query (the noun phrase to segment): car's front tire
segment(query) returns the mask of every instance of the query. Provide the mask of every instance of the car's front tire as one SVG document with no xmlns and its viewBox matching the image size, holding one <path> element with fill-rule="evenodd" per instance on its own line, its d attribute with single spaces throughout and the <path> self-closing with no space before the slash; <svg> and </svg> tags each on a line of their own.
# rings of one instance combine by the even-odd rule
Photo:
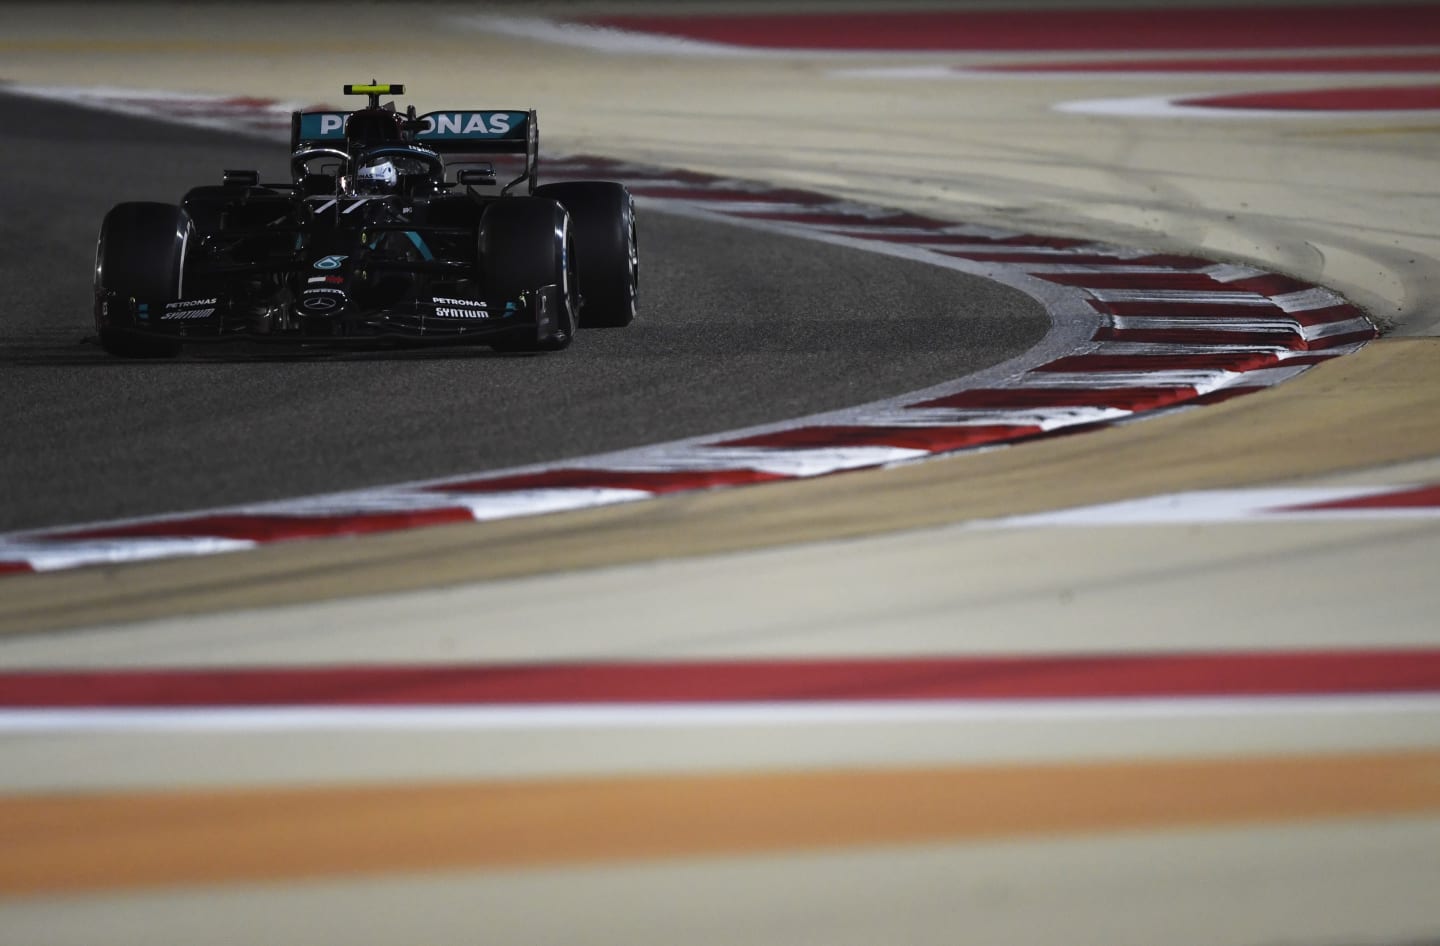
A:
<svg viewBox="0 0 1440 946">
<path fill-rule="evenodd" d="M 576 270 L 581 298 L 580 324 L 584 327 L 622 327 L 631 323 L 638 311 L 638 243 L 633 199 L 627 188 L 615 182 L 583 181 L 548 184 L 535 188 L 536 195 L 552 198 L 564 206 L 571 216 L 577 257 Z"/>
<path fill-rule="evenodd" d="M 511 334 L 493 343 L 498 350 L 556 351 L 567 347 L 573 339 L 576 323 L 575 277 L 570 215 L 553 199 L 537 197 L 505 197 L 486 207 L 478 229 L 478 250 L 487 298 L 516 299 L 523 293 L 538 293 L 547 288 L 553 317 L 549 326 L 532 333 Z"/>
<path fill-rule="evenodd" d="M 131 298 L 159 301 L 181 299 L 186 251 L 192 223 L 179 206 L 152 202 L 131 202 L 115 205 L 103 220 L 97 245 L 95 272 L 95 321 L 101 347 L 110 354 L 123 357 L 172 357 L 180 351 L 180 342 L 134 334 L 126 316 L 108 310 L 107 302 L 118 310 L 122 304 L 127 306 Z"/>
</svg>

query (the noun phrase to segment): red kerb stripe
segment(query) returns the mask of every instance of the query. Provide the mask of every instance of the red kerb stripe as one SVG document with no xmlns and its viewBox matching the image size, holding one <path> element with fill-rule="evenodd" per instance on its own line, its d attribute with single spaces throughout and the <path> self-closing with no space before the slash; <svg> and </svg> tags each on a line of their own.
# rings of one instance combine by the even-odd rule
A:
<svg viewBox="0 0 1440 946">
<path fill-rule="evenodd" d="M 1431 508 L 1440 507 L 1440 485 L 1428 485 L 1406 490 L 1402 490 L 1357 498 L 1320 503 L 1283 507 L 1280 511 L 1292 511 L 1405 508 Z"/>
<path fill-rule="evenodd" d="M 1041 388 L 985 389 L 970 390 L 914 404 L 910 408 L 1000 409 L 1018 410 L 1075 407 L 1106 407 L 1130 411 L 1142 411 L 1175 404 L 1195 397 L 1195 389 L 1188 386 L 1172 387 L 1142 387 L 1099 389 Z"/>
<path fill-rule="evenodd" d="M 223 514 L 56 533 L 46 537 L 59 540 L 144 538 L 149 537 L 211 537 L 270 542 L 344 535 L 355 535 L 437 525 L 473 520 L 473 514 L 462 506 L 445 508 L 328 516 L 298 516 Z"/>
<path fill-rule="evenodd" d="M 1030 62 L 971 67 L 961 71 L 1044 72 L 1087 72 L 1116 73 L 1136 72 L 1203 73 L 1220 72 L 1261 73 L 1440 72 L 1440 56 L 1426 54 L 1412 55 L 1383 55 L 1353 56 L 1213 57 L 1207 58 L 1095 60 L 1035 63 Z"/>
<path fill-rule="evenodd" d="M 1169 318 L 1189 318 L 1211 320 L 1235 319 L 1290 318 L 1295 316 L 1286 313 L 1277 306 L 1265 303 L 1187 302 L 1168 301 L 1152 302 L 1122 301 L 1103 301 L 1091 299 L 1087 303 L 1099 312 L 1119 316 L 1153 316 Z"/>
<path fill-rule="evenodd" d="M 1030 246 L 1066 249 L 1089 245 L 1092 241 L 1069 238 L 1032 235 L 1016 235 L 998 240 L 999 244 L 1014 246 Z"/>
<path fill-rule="evenodd" d="M 1269 273 L 1221 283 L 1226 288 L 1239 291 L 1247 291 L 1266 296 L 1272 296 L 1308 290 L 1316 288 L 1313 284 L 1280 274 Z"/>
<path fill-rule="evenodd" d="M 1194 354 L 1115 355 L 1091 354 L 1064 357 L 1037 367 L 1034 371 L 1057 372 L 1094 372 L 1188 370 L 1219 370 L 1241 372 L 1276 366 L 1280 360 L 1273 352 L 1231 352 L 1217 351 Z"/>
<path fill-rule="evenodd" d="M 1122 266 L 1133 262 L 1119 257 L 1088 254 L 1073 254 L 1059 255 L 1020 250 L 994 251 L 956 251 L 940 250 L 948 255 L 958 256 L 979 261 L 1003 263 L 1082 266 Z"/>
<path fill-rule="evenodd" d="M 1063 285 L 1092 289 L 1165 290 L 1195 291 L 1212 293 L 1232 291 L 1232 286 L 1218 282 L 1207 274 L 1191 272 L 1145 272 L 1141 273 L 1055 273 L 1037 274 L 1042 279 Z"/>
<path fill-rule="evenodd" d="M 1204 96 L 1178 100 L 1177 104 L 1213 108 L 1293 110 L 1311 111 L 1440 110 L 1440 86 L 1422 86 L 1346 88 Z"/>
<path fill-rule="evenodd" d="M 621 15 L 586 17 L 578 21 L 589 25 L 755 48 L 897 51 L 988 50 L 1181 50 L 1392 47 L 1440 44 L 1440 8 L 1422 4 L 1354 4 L 1334 6 L 1313 4 L 1272 8 L 1168 8 L 1155 4 L 1137 9 L 1054 8 L 1043 11 L 979 10 L 753 14 L 710 14 L 675 16 Z"/>
<path fill-rule="evenodd" d="M 1371 693 L 1440 692 L 1440 649 L 1028 657 L 771 660 L 401 666 L 0 672 L 0 706 L 11 708 L 474 705 L 550 704 L 976 700 L 1282 696 Z"/>
<path fill-rule="evenodd" d="M 1255 345 L 1269 345 L 1292 350 L 1305 350 L 1310 346 L 1295 327 L 1284 327 L 1276 331 L 1228 331 L 1208 328 L 1140 329 L 1101 327 L 1092 337 L 1097 341 L 1105 341 L 1173 345 L 1211 345 L 1218 346 Z"/>
</svg>

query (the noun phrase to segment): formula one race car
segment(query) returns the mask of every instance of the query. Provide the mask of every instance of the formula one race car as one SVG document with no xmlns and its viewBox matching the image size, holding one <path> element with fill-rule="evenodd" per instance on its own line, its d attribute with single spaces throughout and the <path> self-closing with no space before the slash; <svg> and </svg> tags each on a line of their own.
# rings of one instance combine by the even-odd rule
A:
<svg viewBox="0 0 1440 946">
<path fill-rule="evenodd" d="M 108 353 L 136 357 L 173 356 L 185 343 L 237 339 L 333 344 L 351 342 L 474 342 L 505 350 L 559 350 L 569 345 L 577 326 L 625 326 L 636 313 L 638 262 L 633 200 L 624 186 L 610 182 L 538 183 L 538 129 L 534 110 L 398 111 L 379 96 L 404 93 L 403 85 L 345 85 L 344 93 L 368 96 L 368 106 L 354 111 L 293 112 L 289 183 L 260 183 L 256 171 L 226 170 L 221 185 L 193 187 L 178 204 L 123 202 L 107 213 L 100 231 L 95 270 L 95 317 L 100 343 Z M 503 154 L 520 169 L 517 177 L 501 185 L 494 164 Z"/>
</svg>

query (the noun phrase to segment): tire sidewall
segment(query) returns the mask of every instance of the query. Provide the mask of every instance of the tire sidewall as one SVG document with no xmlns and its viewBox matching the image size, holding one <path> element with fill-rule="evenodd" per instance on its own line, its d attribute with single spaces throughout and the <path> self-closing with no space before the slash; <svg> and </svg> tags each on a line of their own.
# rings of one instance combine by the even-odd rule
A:
<svg viewBox="0 0 1440 946">
<path fill-rule="evenodd" d="M 580 324 L 584 327 L 623 327 L 633 321 L 638 309 L 638 241 L 633 198 L 624 186 L 615 182 L 579 181 L 541 185 L 535 193 L 558 200 L 570 213 L 573 223 L 578 289 L 581 299 Z"/>
<path fill-rule="evenodd" d="M 557 201 L 543 197 L 503 197 L 488 206 L 482 216 L 477 236 L 477 247 L 486 295 L 498 299 L 514 299 L 524 292 L 536 292 L 547 286 L 555 286 L 556 327 L 548 333 L 502 340 L 501 347 L 535 350 L 557 350 L 568 346 L 575 333 L 577 306 L 575 262 L 571 217 Z"/>
<path fill-rule="evenodd" d="M 113 354 L 131 357 L 167 357 L 179 352 L 178 340 L 146 338 L 129 331 L 138 327 L 130 313 L 129 300 L 174 301 L 183 297 L 187 253 L 194 227 L 187 213 L 177 205 L 149 202 L 132 202 L 115 205 L 104 219 L 97 242 L 94 277 L 95 300 L 94 319 L 102 347 Z"/>
</svg>

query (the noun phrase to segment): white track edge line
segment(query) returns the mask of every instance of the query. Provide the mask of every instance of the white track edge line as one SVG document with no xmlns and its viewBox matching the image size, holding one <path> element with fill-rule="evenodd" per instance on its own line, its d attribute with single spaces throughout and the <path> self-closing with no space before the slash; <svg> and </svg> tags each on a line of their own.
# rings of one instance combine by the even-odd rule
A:
<svg viewBox="0 0 1440 946">
<path fill-rule="evenodd" d="M 652 729 L 707 726 L 836 725 L 901 722 L 971 722 L 1211 718 L 1297 715 L 1334 716 L 1387 713 L 1440 714 L 1440 694 L 1426 692 L 1237 697 L 1074 698 L 1019 700 L 912 700 L 660 704 L 656 703 L 548 704 L 489 706 L 326 707 L 298 706 L 113 709 L 0 709 L 0 735 L 75 732 L 191 732 L 341 730 L 491 730 L 589 727 Z"/>
</svg>

